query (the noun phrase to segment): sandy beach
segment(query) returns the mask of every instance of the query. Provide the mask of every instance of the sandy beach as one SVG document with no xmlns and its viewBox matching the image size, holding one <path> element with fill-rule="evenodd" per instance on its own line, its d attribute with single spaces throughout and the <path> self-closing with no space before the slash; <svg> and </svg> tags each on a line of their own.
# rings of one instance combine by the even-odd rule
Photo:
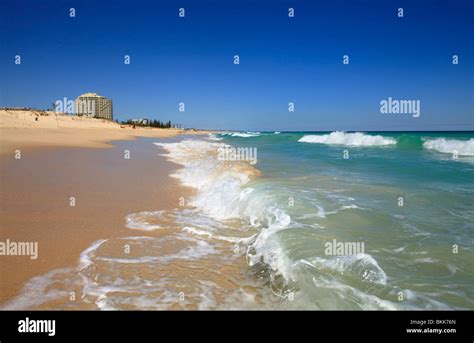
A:
<svg viewBox="0 0 474 343">
<path fill-rule="evenodd" d="M 0 295 L 0 304 L 18 293 L 24 283 L 32 277 L 46 273 L 53 269 L 74 265 L 82 251 L 97 239 L 114 237 L 126 233 L 125 216 L 130 213 L 157 208 L 166 209 L 176 207 L 179 196 L 183 196 L 185 191 L 176 181 L 168 176 L 177 166 L 158 155 L 156 147 L 152 148 L 151 143 L 138 147 L 137 137 L 152 137 L 163 138 L 175 136 L 184 131 L 169 129 L 121 128 L 118 124 L 102 120 L 55 115 L 51 112 L 47 116 L 31 111 L 2 111 L 0 113 L 0 184 L 1 194 L 0 218 L 1 238 L 13 241 L 37 241 L 39 248 L 39 257 L 35 261 L 27 256 L 2 256 L 0 267 L 1 282 Z M 16 148 L 22 151 L 21 159 L 12 158 Z M 130 160 L 124 159 L 124 150 L 130 150 Z M 70 197 L 75 197 L 76 206 L 70 207 Z M 110 141 L 121 141 L 114 147 Z M 105 147 L 111 149 L 88 149 Z"/>
<path fill-rule="evenodd" d="M 160 155 L 166 151 L 152 143 L 159 142 L 173 143 L 183 140 L 182 134 L 202 134 L 208 131 L 192 131 L 125 127 L 109 121 L 30 111 L 1 111 L 0 112 L 0 184 L 1 192 L 0 223 L 1 241 L 38 242 L 38 259 L 32 259 L 28 256 L 2 256 L 0 296 L 0 307 L 7 309 L 86 309 L 109 308 L 102 298 L 105 294 L 120 302 L 117 306 L 122 309 L 145 309 L 149 308 L 186 309 L 210 308 L 228 301 L 229 295 L 238 296 L 239 292 L 249 292 L 251 298 L 256 297 L 253 287 L 242 284 L 245 259 L 242 250 L 235 254 L 235 243 L 231 240 L 217 244 L 195 238 L 195 234 L 178 222 L 178 217 L 194 210 L 181 203 L 182 199 L 189 199 L 195 190 L 182 186 L 178 179 L 170 176 L 181 166 Z M 91 293 L 89 282 L 93 282 L 92 287 L 106 287 L 123 282 L 124 291 Z M 147 230 L 156 213 L 160 213 L 159 230 Z M 117 260 L 120 266 L 111 267 L 100 258 L 116 260 L 113 256 L 122 256 Z M 140 222 L 136 231 L 128 221 L 130 215 Z M 80 301 L 69 301 L 69 291 L 81 296 Z M 137 276 L 141 282 L 136 291 L 125 290 L 134 286 Z M 151 258 L 163 261 L 150 267 L 146 262 Z M 146 291 L 150 285 L 158 288 L 155 292 Z M 186 301 L 180 301 L 180 295 L 185 293 Z M 22 158 L 14 158 L 19 149 Z M 125 247 L 130 247 L 130 254 L 124 252 Z M 126 150 L 130 158 L 124 158 Z"/>
<path fill-rule="evenodd" d="M 158 138 L 171 137 L 185 133 L 199 133 L 175 129 L 162 129 L 156 128 L 123 126 L 114 122 L 102 119 L 98 119 L 59 114 L 50 111 L 0 110 L 0 155 L 12 154 L 17 150 L 27 150 L 51 147 L 93 147 L 98 148 L 111 147 L 110 141 L 123 140 L 130 140 L 140 137 L 154 137 Z M 204 133 L 206 131 L 198 131 Z"/>
<path fill-rule="evenodd" d="M 174 216 L 178 208 L 182 208 L 181 199 L 189 199 L 194 190 L 181 185 L 178 179 L 169 176 L 182 167 L 159 154 L 167 152 L 156 146 L 155 142 L 180 142 L 183 134 L 202 134 L 208 131 L 192 131 L 125 127 L 109 121 L 30 111 L 4 111 L 0 112 L 0 186 L 1 190 L 0 227 L 2 241 L 25 242 L 38 242 L 38 259 L 32 259 L 28 256 L 1 256 L 0 273 L 3 280 L 0 287 L 0 307 L 8 309 L 92 309 L 103 308 L 101 297 L 87 291 L 91 288 L 84 281 L 90 279 L 97 288 L 97 278 L 113 278 L 102 282 L 105 289 L 123 279 L 125 289 L 134 285 L 136 277 L 157 287 L 157 291 L 148 293 L 144 283 L 135 291 L 105 293 L 121 302 L 119 309 L 148 309 L 147 305 L 136 292 L 144 288 L 146 298 L 153 297 L 153 308 L 159 305 L 169 309 L 196 309 L 224 303 L 231 293 L 235 295 L 244 290 L 253 294 L 253 287 L 241 286 L 242 272 L 246 265 L 243 253 L 234 254 L 234 244 L 230 242 L 215 246 L 193 237 L 194 233 L 187 233 Z M 104 254 L 112 256 L 135 257 L 139 261 L 154 258 L 165 261 L 155 265 L 126 263 L 112 269 L 94 256 Z M 134 231 L 128 223 L 128 216 L 152 216 L 160 212 L 160 230 L 147 230 L 149 218 Z M 68 301 L 69 291 L 82 296 L 80 301 Z M 179 301 L 179 294 L 186 292 L 186 301 Z M 124 252 L 124 246 L 131 246 L 130 256 Z M 89 267 L 84 265 L 84 260 L 94 261 Z M 19 149 L 22 158 L 14 158 Z M 124 158 L 126 152 L 130 154 L 130 159 Z M 206 289 L 212 285 L 213 291 Z M 171 258 L 173 263 L 166 262 Z"/>
</svg>

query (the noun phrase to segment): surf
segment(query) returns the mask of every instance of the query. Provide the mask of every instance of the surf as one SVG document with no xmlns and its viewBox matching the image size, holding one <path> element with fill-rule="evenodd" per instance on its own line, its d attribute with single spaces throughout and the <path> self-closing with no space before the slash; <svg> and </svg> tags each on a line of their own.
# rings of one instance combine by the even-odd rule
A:
<svg viewBox="0 0 474 343">
<path fill-rule="evenodd" d="M 317 135 L 306 135 L 299 139 L 298 142 L 305 143 L 312 143 L 334 145 L 340 145 L 358 147 L 385 146 L 392 145 L 397 143 L 395 139 L 391 137 L 386 137 L 379 135 L 371 135 L 360 132 L 350 133 L 340 131 L 336 131 L 329 134 Z"/>
<path fill-rule="evenodd" d="M 463 156 L 474 156 L 474 138 L 467 140 L 452 139 L 442 138 L 436 138 L 432 139 L 426 138 L 422 146 L 427 149 L 436 151 L 442 153 L 453 154 L 457 154 Z"/>
</svg>

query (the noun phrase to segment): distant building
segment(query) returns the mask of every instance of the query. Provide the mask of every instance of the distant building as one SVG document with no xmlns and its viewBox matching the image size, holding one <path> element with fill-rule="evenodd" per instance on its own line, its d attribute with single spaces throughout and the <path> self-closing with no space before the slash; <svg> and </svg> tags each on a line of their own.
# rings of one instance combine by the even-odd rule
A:
<svg viewBox="0 0 474 343">
<path fill-rule="evenodd" d="M 85 93 L 76 98 L 75 102 L 76 112 L 77 116 L 84 116 L 97 118 L 101 118 L 109 120 L 113 120 L 113 109 L 112 100 L 105 97 L 101 96 L 96 93 Z"/>
</svg>

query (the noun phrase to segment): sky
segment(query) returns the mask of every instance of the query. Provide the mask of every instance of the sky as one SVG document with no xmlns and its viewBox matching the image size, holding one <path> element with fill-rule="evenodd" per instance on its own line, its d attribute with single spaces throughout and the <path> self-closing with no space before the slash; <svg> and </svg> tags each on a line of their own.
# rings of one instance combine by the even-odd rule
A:
<svg viewBox="0 0 474 343">
<path fill-rule="evenodd" d="M 44 0 L 40 1 L 2 0 L 0 4 L 0 106 L 16 107 L 50 108 L 54 101 L 66 98 L 70 100 L 85 92 L 96 92 L 113 100 L 114 118 L 121 120 L 132 118 L 149 118 L 170 121 L 189 127 L 213 129 L 285 131 L 361 130 L 365 131 L 416 130 L 474 130 L 474 0 L 357 0 L 305 1 L 291 0 L 253 1 L 247 0 L 225 1 L 220 0 L 94 1 Z M 380 101 L 390 98 L 397 100 L 420 101 L 420 116 L 380 113 Z M 179 8 L 185 8 L 185 18 L 178 17 Z M 294 8 L 294 17 L 287 16 L 289 7 Z M 178 111 L 180 102 L 185 103 L 185 112 Z M 294 103 L 294 112 L 287 111 L 289 102 Z M 21 56 L 21 64 L 15 64 L 15 55 Z M 343 55 L 349 56 L 349 64 L 343 64 Z M 125 55 L 130 55 L 130 64 L 124 64 Z M 239 56 L 240 64 L 234 64 L 234 54 Z M 459 63 L 453 65 L 453 55 L 457 55 Z M 75 8 L 75 17 L 70 17 L 70 8 Z M 398 16 L 398 8 L 403 8 L 403 17 Z"/>
</svg>

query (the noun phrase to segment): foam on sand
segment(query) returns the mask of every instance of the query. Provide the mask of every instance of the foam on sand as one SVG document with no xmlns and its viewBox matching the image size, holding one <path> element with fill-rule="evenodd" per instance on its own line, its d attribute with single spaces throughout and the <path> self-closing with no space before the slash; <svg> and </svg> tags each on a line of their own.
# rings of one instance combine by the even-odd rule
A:
<svg viewBox="0 0 474 343">
<path fill-rule="evenodd" d="M 369 135 L 361 132 L 349 133 L 337 131 L 329 134 L 319 135 L 306 135 L 299 139 L 298 142 L 311 143 L 325 144 L 332 145 L 340 145 L 360 147 L 375 146 L 384 146 L 396 144 L 397 142 L 394 138 L 388 137 L 384 137 L 380 135 Z"/>
<path fill-rule="evenodd" d="M 158 224 L 151 223 L 152 220 L 157 221 L 160 219 L 161 215 L 160 211 L 155 212 L 151 212 L 145 211 L 146 212 L 135 213 L 131 214 L 126 217 L 126 224 L 128 228 L 132 229 L 148 231 L 152 231 L 160 228 L 161 226 Z"/>
</svg>

